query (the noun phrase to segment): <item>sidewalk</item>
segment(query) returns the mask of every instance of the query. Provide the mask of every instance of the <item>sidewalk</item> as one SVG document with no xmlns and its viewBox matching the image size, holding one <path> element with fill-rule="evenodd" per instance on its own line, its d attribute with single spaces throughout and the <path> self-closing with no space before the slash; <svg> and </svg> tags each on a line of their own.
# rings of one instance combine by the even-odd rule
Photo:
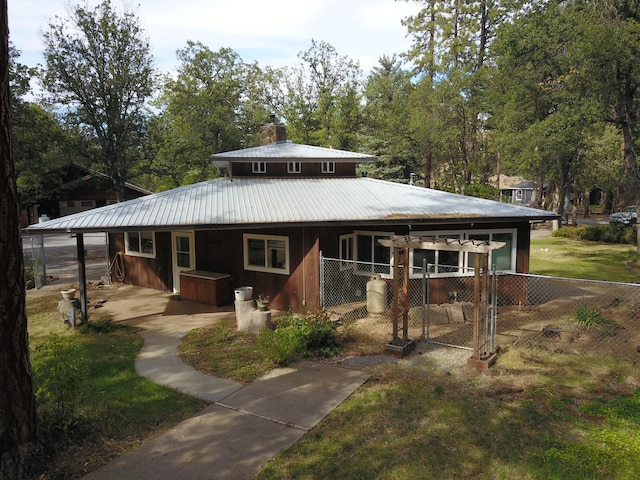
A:
<svg viewBox="0 0 640 480">
<path fill-rule="evenodd" d="M 218 309 L 190 302 L 176 300 L 174 296 L 131 287 L 120 287 L 109 292 L 109 299 L 102 303 L 101 311 L 118 321 L 125 321 L 143 328 L 144 345 L 135 363 L 137 373 L 159 383 L 213 403 L 196 416 L 177 425 L 170 430 L 86 476 L 84 480 L 183 479 L 252 479 L 258 474 L 262 466 L 300 438 L 367 380 L 368 374 L 310 361 L 301 361 L 289 367 L 275 370 L 246 386 L 239 383 L 202 374 L 183 363 L 176 354 L 181 337 L 191 329 L 235 319 L 235 313 L 229 308 Z"/>
</svg>

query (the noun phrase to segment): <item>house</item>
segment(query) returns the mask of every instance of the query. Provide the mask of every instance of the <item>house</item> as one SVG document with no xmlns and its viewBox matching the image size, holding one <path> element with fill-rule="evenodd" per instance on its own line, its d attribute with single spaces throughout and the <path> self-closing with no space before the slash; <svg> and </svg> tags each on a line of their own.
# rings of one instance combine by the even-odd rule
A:
<svg viewBox="0 0 640 480">
<path fill-rule="evenodd" d="M 71 162 L 52 174 L 60 178 L 60 185 L 44 193 L 38 198 L 23 202 L 21 213 L 21 226 L 25 226 L 36 223 L 42 218 L 46 219 L 55 218 L 115 203 L 117 202 L 116 194 L 113 190 L 111 180 L 108 175 L 100 173 Z M 125 200 L 136 198 L 153 193 L 147 190 L 126 182 L 125 187 Z"/>
<path fill-rule="evenodd" d="M 512 203 L 523 205 L 531 205 L 534 197 L 534 189 L 536 186 L 533 180 L 525 180 L 514 185 L 501 188 L 501 197 L 506 199 Z M 542 199 L 546 197 L 547 193 L 548 182 L 544 181 L 542 187 L 542 193 L 538 196 Z"/>
<path fill-rule="evenodd" d="M 527 272 L 529 268 L 530 227 L 532 223 L 558 219 L 557 215 L 550 212 L 414 186 L 356 176 L 356 164 L 377 159 L 369 155 L 297 144 L 287 141 L 284 127 L 273 124 L 263 127 L 265 145 L 213 155 L 211 160 L 227 172 L 227 176 L 36 224 L 28 229 L 32 233 L 68 232 L 79 235 L 89 232 L 109 232 L 110 253 L 114 257 L 121 251 L 126 283 L 158 290 L 179 292 L 188 284 L 189 298 L 216 304 L 232 303 L 231 288 L 251 285 L 255 294 L 269 295 L 272 309 L 314 310 L 320 306 L 320 255 L 357 262 L 354 274 L 370 277 L 375 271 L 389 277 L 392 273 L 392 252 L 378 241 L 397 235 L 427 235 L 440 238 L 477 239 L 506 242 L 506 246 L 492 253 L 492 261 L 501 270 Z M 414 251 L 411 257 L 416 266 L 426 257 L 432 263 L 463 266 L 471 261 L 464 252 Z"/>
</svg>

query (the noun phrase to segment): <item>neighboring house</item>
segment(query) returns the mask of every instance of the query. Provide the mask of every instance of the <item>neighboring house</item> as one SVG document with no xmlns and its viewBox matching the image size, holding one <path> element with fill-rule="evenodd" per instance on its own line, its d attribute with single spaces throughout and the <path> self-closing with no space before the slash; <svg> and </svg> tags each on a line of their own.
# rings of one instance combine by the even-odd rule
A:
<svg viewBox="0 0 640 480">
<path fill-rule="evenodd" d="M 22 205 L 21 216 L 22 227 L 39 222 L 41 218 L 56 218 L 112 204 L 117 202 L 116 195 L 113 190 L 112 183 L 107 175 L 93 171 L 85 167 L 72 163 L 63 167 L 56 173 L 62 180 L 61 185 L 45 193 L 39 198 Z M 125 199 L 128 200 L 151 194 L 152 192 L 126 182 L 125 187 Z"/>
<path fill-rule="evenodd" d="M 376 160 L 372 156 L 287 142 L 284 127 L 272 124 L 263 129 L 269 142 L 263 146 L 213 155 L 212 159 L 219 167 L 227 170 L 227 176 L 38 224 L 29 228 L 31 233 L 66 232 L 80 234 L 88 232 L 109 232 L 111 256 L 122 250 L 126 283 L 159 290 L 179 292 L 186 279 L 202 282 L 224 282 L 216 291 L 216 300 L 206 299 L 211 283 L 197 283 L 188 288 L 201 288 L 203 301 L 219 304 L 232 302 L 229 287 L 252 286 L 255 295 L 269 295 L 272 309 L 313 310 L 319 306 L 320 276 L 319 255 L 361 262 L 348 264 L 358 275 L 369 276 L 375 271 L 388 278 L 392 275 L 392 251 L 377 241 L 396 235 L 426 235 L 439 237 L 504 241 L 506 246 L 492 253 L 492 262 L 501 270 L 527 272 L 529 268 L 530 227 L 532 223 L 558 219 L 555 213 L 409 185 L 356 176 L 356 164 Z M 466 253 L 416 251 L 411 256 L 414 266 L 422 265 L 423 256 L 431 263 L 463 267 L 471 261 Z"/>
<path fill-rule="evenodd" d="M 511 203 L 522 205 L 531 205 L 534 195 L 534 181 L 530 180 L 527 180 L 512 186 L 501 188 L 501 197 L 509 199 Z M 543 182 L 542 191 L 540 197 L 541 199 L 546 197 L 548 182 Z"/>
</svg>

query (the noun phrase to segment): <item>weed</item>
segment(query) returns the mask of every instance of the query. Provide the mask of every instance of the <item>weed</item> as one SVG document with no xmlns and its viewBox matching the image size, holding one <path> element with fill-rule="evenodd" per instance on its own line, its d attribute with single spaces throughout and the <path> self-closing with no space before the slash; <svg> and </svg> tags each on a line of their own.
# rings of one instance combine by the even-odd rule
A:
<svg viewBox="0 0 640 480">
<path fill-rule="evenodd" d="M 583 304 L 577 307 L 574 314 L 574 322 L 577 324 L 582 326 L 588 330 L 592 330 L 597 329 L 614 324 L 614 322 L 604 317 L 598 310 Z"/>
</svg>

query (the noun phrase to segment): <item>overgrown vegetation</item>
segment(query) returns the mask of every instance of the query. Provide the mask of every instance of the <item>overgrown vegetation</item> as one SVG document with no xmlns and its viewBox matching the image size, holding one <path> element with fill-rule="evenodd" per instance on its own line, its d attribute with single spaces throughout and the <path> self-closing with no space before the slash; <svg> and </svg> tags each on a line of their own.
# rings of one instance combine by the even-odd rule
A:
<svg viewBox="0 0 640 480">
<path fill-rule="evenodd" d="M 264 329 L 258 337 L 256 344 L 265 356 L 279 365 L 286 366 L 296 359 L 300 358 L 316 356 L 326 357 L 336 353 L 340 349 L 341 345 L 336 332 L 336 324 L 330 321 L 324 312 L 306 315 L 299 315 L 291 311 L 278 317 L 277 326 L 274 330 Z"/>
<path fill-rule="evenodd" d="M 625 244 L 636 245 L 636 232 L 635 227 L 631 226 L 621 227 L 609 225 L 582 225 L 575 227 L 564 227 L 557 230 L 551 234 L 555 237 L 561 237 L 570 239 L 619 244 Z"/>
<path fill-rule="evenodd" d="M 324 313 L 305 315 L 298 315 L 290 311 L 278 316 L 275 330 L 263 329 L 258 337 L 238 332 L 235 327 L 223 324 L 193 330 L 184 337 L 179 349 L 180 357 L 195 368 L 206 373 L 223 378 L 229 378 L 242 383 L 249 383 L 277 366 L 285 366 L 297 359 L 318 356 L 326 357 L 337 352 L 341 345 L 335 322 L 331 322 Z"/>
</svg>

